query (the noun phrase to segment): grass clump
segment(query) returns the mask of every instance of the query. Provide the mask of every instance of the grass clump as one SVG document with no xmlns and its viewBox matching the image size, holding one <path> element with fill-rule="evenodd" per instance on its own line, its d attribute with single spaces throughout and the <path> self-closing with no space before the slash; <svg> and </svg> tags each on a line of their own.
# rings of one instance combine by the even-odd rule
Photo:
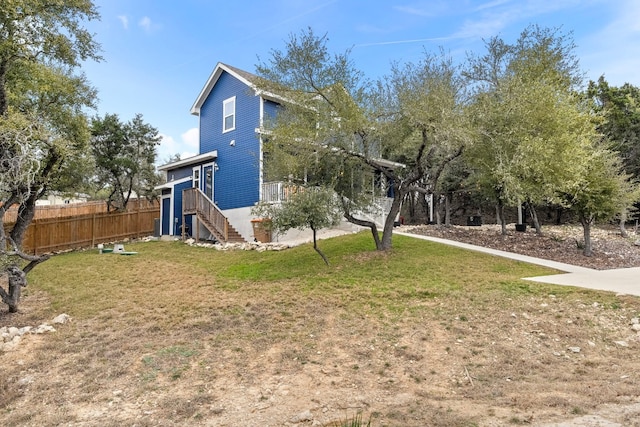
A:
<svg viewBox="0 0 640 427">
<path fill-rule="evenodd" d="M 372 423 L 371 416 L 365 421 L 361 412 L 359 412 L 350 418 L 348 417 L 342 421 L 337 421 L 329 425 L 331 427 L 371 427 Z"/>
</svg>

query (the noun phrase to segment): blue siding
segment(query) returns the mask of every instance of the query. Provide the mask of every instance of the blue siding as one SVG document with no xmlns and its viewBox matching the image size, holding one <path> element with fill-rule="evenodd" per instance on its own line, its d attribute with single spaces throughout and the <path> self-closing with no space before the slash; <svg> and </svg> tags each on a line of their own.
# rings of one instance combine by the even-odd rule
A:
<svg viewBox="0 0 640 427">
<path fill-rule="evenodd" d="M 218 150 L 218 157 L 216 161 L 219 169 L 215 172 L 214 187 L 214 201 L 222 210 L 253 206 L 259 199 L 259 152 L 260 148 L 258 136 L 254 130 L 259 127 L 260 103 L 260 98 L 254 95 L 253 91 L 243 83 L 224 71 L 200 110 L 200 155 L 214 150 Z M 236 95 L 236 125 L 235 130 L 223 133 L 223 101 Z M 231 140 L 235 141 L 235 146 L 230 146 Z"/>
<path fill-rule="evenodd" d="M 183 190 L 191 187 L 192 185 L 191 181 L 187 181 L 187 182 L 179 184 L 174 187 L 174 222 L 171 226 L 174 234 L 179 235 L 181 234 L 182 218 L 182 210 Z M 177 217 L 177 224 L 175 221 Z"/>
<path fill-rule="evenodd" d="M 190 165 L 178 169 L 170 170 L 167 171 L 167 175 L 168 181 L 177 180 L 187 177 L 191 177 L 192 175 L 192 170 L 194 165 Z"/>
<path fill-rule="evenodd" d="M 170 198 L 162 198 L 162 215 L 163 213 L 162 222 L 162 226 L 161 235 L 169 235 L 171 231 L 170 224 Z"/>
</svg>

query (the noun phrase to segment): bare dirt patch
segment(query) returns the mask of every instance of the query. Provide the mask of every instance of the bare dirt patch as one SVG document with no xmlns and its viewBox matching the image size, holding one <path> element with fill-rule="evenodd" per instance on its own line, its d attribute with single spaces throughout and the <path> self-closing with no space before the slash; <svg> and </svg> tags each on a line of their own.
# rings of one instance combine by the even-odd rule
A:
<svg viewBox="0 0 640 427">
<path fill-rule="evenodd" d="M 217 286 L 215 274 L 200 274 L 201 263 L 187 268 L 141 250 L 137 263 L 145 269 L 126 268 L 133 259 L 116 258 L 127 277 L 84 295 L 87 306 L 101 304 L 98 314 L 80 315 L 51 335 L 27 337 L 15 351 L 0 354 L 0 425 L 89 427 L 100 426 L 332 426 L 362 411 L 366 421 L 371 416 L 373 426 L 437 427 L 480 426 L 640 426 L 640 337 L 634 327 L 640 314 L 640 300 L 630 296 L 548 287 L 549 292 L 531 292 L 529 284 L 507 280 L 486 292 L 467 292 L 463 287 L 444 298 L 433 292 L 404 288 L 402 307 L 384 308 L 374 300 L 369 305 L 348 282 L 333 284 L 332 291 L 301 291 L 298 281 L 230 281 Z M 29 291 L 17 316 L 0 315 L 0 326 L 32 324 L 53 317 L 51 303 L 44 293 Z M 346 266 L 391 260 L 394 254 L 349 256 Z M 512 299 L 504 299 L 499 287 L 516 287 Z M 424 258 L 422 274 L 429 276 L 431 259 Z M 201 251 L 192 253 L 197 260 L 213 254 Z M 95 258 L 99 263 L 114 258 Z"/>
</svg>

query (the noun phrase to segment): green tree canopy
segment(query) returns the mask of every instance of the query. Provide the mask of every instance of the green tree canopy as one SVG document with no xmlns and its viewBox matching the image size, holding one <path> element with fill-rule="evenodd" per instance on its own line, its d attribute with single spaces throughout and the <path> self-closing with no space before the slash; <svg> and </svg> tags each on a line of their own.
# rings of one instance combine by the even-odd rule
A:
<svg viewBox="0 0 640 427">
<path fill-rule="evenodd" d="M 506 223 L 503 210 L 505 205 L 514 205 L 528 201 L 534 214 L 533 205 L 553 201 L 559 188 L 574 182 L 581 176 L 586 154 L 596 138 L 595 124 L 589 111 L 571 89 L 580 82 L 581 77 L 570 38 L 553 30 L 530 27 L 523 32 L 517 42 L 511 45 L 498 38 L 493 38 L 486 43 L 487 53 L 483 56 L 470 58 L 469 67 L 466 73 L 476 86 L 474 117 L 480 136 L 473 149 L 468 152 L 468 160 L 473 168 L 476 181 L 486 194 L 494 198 L 501 213 L 502 232 L 506 234 Z M 538 220 L 534 217 L 538 233 L 540 230 Z"/>
<path fill-rule="evenodd" d="M 626 171 L 637 179 L 640 179 L 640 89 L 636 86 L 626 83 L 620 87 L 611 86 L 602 75 L 597 82 L 590 81 L 587 90 L 587 95 L 594 101 L 595 109 L 602 114 L 603 120 L 599 127 L 599 129 L 612 149 L 620 153 Z"/>
<path fill-rule="evenodd" d="M 293 229 L 311 229 L 313 234 L 313 248 L 320 256 L 328 266 L 328 260 L 324 253 L 320 250 L 317 244 L 317 231 L 337 225 L 340 221 L 341 212 L 333 189 L 320 187 L 298 187 L 297 191 L 281 204 L 260 204 L 252 210 L 253 214 L 269 219 L 270 228 L 279 233 L 283 233 Z"/>
<path fill-rule="evenodd" d="M 155 173 L 156 148 L 160 140 L 157 129 L 144 122 L 141 114 L 137 114 L 133 119 L 126 123 L 121 122 L 117 114 L 106 114 L 103 118 L 99 117 L 94 118 L 91 125 L 92 143 L 91 147 L 97 169 L 99 182 L 111 189 L 108 199 L 109 206 L 117 210 L 125 210 L 133 193 L 140 197 L 154 198 L 154 188 L 158 183 L 158 179 Z"/>
<path fill-rule="evenodd" d="M 26 274 L 36 265 L 45 260 L 47 256 L 32 256 L 22 252 L 22 243 L 26 230 L 34 215 L 36 201 L 51 188 L 62 184 L 61 176 L 67 160 L 86 147 L 89 134 L 84 108 L 93 106 L 95 91 L 77 70 L 81 62 L 88 59 L 100 60 L 99 47 L 91 35 L 83 26 L 83 22 L 99 18 L 96 8 L 90 0 L 49 1 L 45 0 L 6 0 L 0 3 L 0 149 L 1 153 L 0 171 L 3 175 L 0 187 L 0 264 L 8 278 L 8 290 L 0 288 L 0 295 L 11 311 L 16 311 L 22 286 L 26 286 Z M 13 205 L 18 205 L 18 219 L 6 234 L 3 213 Z"/>
<path fill-rule="evenodd" d="M 421 63 L 394 66 L 392 73 L 374 84 L 363 79 L 361 73 L 354 68 L 347 53 L 331 56 L 328 51 L 326 36 L 319 37 L 309 30 L 299 36 L 293 35 L 286 45 L 286 51 L 274 50 L 269 61 L 258 66 L 258 73 L 262 78 L 258 85 L 266 92 L 279 94 L 285 106 L 274 123 L 267 147 L 271 164 L 278 168 L 281 176 L 304 177 L 308 182 L 333 188 L 340 197 L 345 218 L 358 225 L 370 227 L 378 250 L 391 249 L 394 221 L 406 195 L 415 190 L 427 191 L 428 184 L 434 187 L 443 165 L 461 153 L 463 145 L 471 139 L 461 100 L 464 87 L 457 69 L 445 55 L 437 56 L 426 55 Z M 386 216 L 381 239 L 374 221 L 367 219 L 367 213 L 375 210 L 388 194 L 393 198 L 384 211 Z"/>
<path fill-rule="evenodd" d="M 630 175 L 624 173 L 620 158 L 615 152 L 599 147 L 588 154 L 585 164 L 586 166 L 579 180 L 575 180 L 569 185 L 565 186 L 561 194 L 565 204 L 577 213 L 583 227 L 584 235 L 584 255 L 592 256 L 592 246 L 590 236 L 591 226 L 597 221 L 609 220 L 631 205 L 640 198 L 640 188 L 637 181 L 633 181 Z"/>
</svg>

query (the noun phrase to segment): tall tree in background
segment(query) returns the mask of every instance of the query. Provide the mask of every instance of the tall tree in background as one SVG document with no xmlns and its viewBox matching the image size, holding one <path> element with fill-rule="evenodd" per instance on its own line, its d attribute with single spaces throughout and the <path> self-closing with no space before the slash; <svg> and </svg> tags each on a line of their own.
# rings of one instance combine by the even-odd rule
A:
<svg viewBox="0 0 640 427">
<path fill-rule="evenodd" d="M 133 119 L 126 123 L 121 122 L 117 114 L 106 114 L 103 118 L 97 117 L 93 119 L 91 127 L 92 141 L 92 150 L 95 161 L 99 181 L 111 189 L 107 201 L 109 208 L 122 211 L 126 209 L 131 196 L 153 198 L 155 185 L 159 183 L 154 164 L 157 156 L 156 148 L 161 139 L 156 128 L 144 122 L 141 114 L 137 114 Z"/>
<path fill-rule="evenodd" d="M 533 205 L 552 201 L 557 195 L 557 189 L 574 182 L 580 177 L 586 156 L 595 138 L 594 124 L 589 112 L 574 93 L 574 89 L 580 82 L 582 77 L 574 51 L 575 47 L 570 37 L 553 30 L 533 26 L 525 29 L 516 43 L 510 45 L 495 36 L 486 43 L 487 53 L 483 56 L 471 57 L 466 75 L 475 83 L 476 94 L 474 115 L 480 134 L 478 142 L 469 153 L 468 160 L 474 168 L 477 182 L 487 195 L 495 198 L 501 223 L 502 233 L 506 234 L 505 206 L 527 202 L 533 217 L 537 232 L 542 232 Z"/>
<path fill-rule="evenodd" d="M 423 59 L 415 63 L 398 64 L 392 65 L 392 74 L 378 81 L 375 101 L 373 105 L 375 121 L 375 133 L 382 142 L 384 157 L 406 164 L 407 170 L 406 178 L 409 185 L 399 186 L 401 200 L 406 198 L 417 199 L 414 193 L 434 195 L 433 199 L 438 207 L 442 189 L 441 180 L 452 162 L 458 159 L 475 138 L 467 106 L 467 85 L 458 68 L 443 51 L 438 54 L 425 53 Z M 436 215 L 439 224 L 440 216 Z"/>
<path fill-rule="evenodd" d="M 593 101 L 594 109 L 600 113 L 603 119 L 598 128 L 604 138 L 604 144 L 613 150 L 619 153 L 625 171 L 636 180 L 640 180 L 640 88 L 625 82 L 621 87 L 610 86 L 602 75 L 597 82 L 590 81 L 587 91 L 587 97 Z M 625 225 L 628 213 L 624 208 L 620 214 L 620 229 L 623 236 L 627 236 Z"/>
<path fill-rule="evenodd" d="M 26 274 L 36 265 L 45 260 L 47 256 L 31 256 L 23 252 L 22 244 L 26 230 L 34 215 L 36 200 L 44 195 L 54 185 L 67 159 L 77 150 L 85 146 L 89 134 L 83 108 L 92 106 L 95 93 L 84 77 L 76 72 L 82 61 L 90 59 L 99 60 L 99 48 L 88 31 L 82 27 L 83 22 L 99 18 L 96 8 L 90 0 L 71 0 L 53 3 L 42 0 L 7 0 L 0 3 L 0 153 L 0 175 L 0 265 L 8 278 L 8 289 L 0 288 L 0 296 L 11 312 L 17 311 L 21 288 L 27 285 Z M 18 219 L 6 234 L 3 213 L 13 205 L 18 205 Z"/>
<path fill-rule="evenodd" d="M 347 53 L 333 56 L 328 53 L 326 37 L 318 37 L 310 29 L 299 36 L 293 35 L 287 44 L 285 52 L 275 50 L 268 62 L 258 66 L 258 74 L 263 78 L 259 85 L 262 90 L 280 95 L 285 106 L 275 121 L 268 143 L 269 159 L 280 171 L 280 177 L 301 176 L 318 180 L 312 184 L 332 187 L 342 202 L 344 217 L 352 223 L 370 228 L 378 251 L 391 249 L 394 223 L 406 195 L 415 191 L 428 192 L 428 186 L 435 188 L 439 169 L 461 153 L 465 141 L 470 139 L 460 102 L 462 86 L 457 70 L 446 56 L 426 55 L 422 62 L 394 67 L 391 75 L 374 84 L 364 81 L 360 73 L 353 68 Z M 385 211 L 385 220 L 381 238 L 374 221 L 365 218 L 366 212 L 376 205 L 376 199 L 385 199 L 389 195 L 391 202 Z M 379 183 L 374 189 L 371 183 Z"/>
<path fill-rule="evenodd" d="M 566 206 L 570 208 L 577 213 L 583 228 L 583 252 L 585 256 L 591 256 L 593 252 L 590 235 L 592 225 L 597 221 L 604 221 L 612 219 L 615 215 L 632 205 L 640 196 L 640 188 L 623 169 L 619 156 L 613 151 L 600 147 L 595 147 L 593 151 L 585 154 L 587 156 L 584 171 L 580 176 L 580 179 L 572 181 L 569 185 L 564 186 L 560 193 Z"/>
</svg>

